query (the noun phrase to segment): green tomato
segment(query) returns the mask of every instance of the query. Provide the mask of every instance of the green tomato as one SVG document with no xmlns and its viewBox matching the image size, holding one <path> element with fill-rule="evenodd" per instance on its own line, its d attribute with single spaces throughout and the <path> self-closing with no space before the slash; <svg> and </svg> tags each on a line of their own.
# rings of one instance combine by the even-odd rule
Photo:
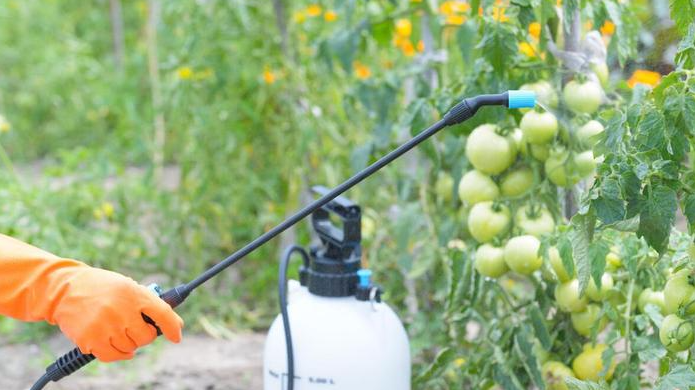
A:
<svg viewBox="0 0 695 390">
<path fill-rule="evenodd" d="M 603 125 L 599 122 L 595 120 L 590 120 L 578 129 L 576 134 L 579 141 L 582 146 L 586 148 L 591 148 L 596 145 L 597 140 L 594 138 L 599 134 L 601 134 L 605 130 Z"/>
<path fill-rule="evenodd" d="M 556 276 L 558 281 L 563 282 L 563 283 L 572 279 L 569 273 L 566 269 L 562 261 L 559 251 L 555 247 L 551 247 L 548 252 L 549 256 L 550 264 Z"/>
<path fill-rule="evenodd" d="M 523 133 L 521 129 L 515 128 L 511 133 L 509 137 L 513 142 L 518 153 L 520 153 L 524 156 L 526 156 L 528 152 L 527 143 L 523 138 Z"/>
<path fill-rule="evenodd" d="M 645 309 L 647 304 L 652 304 L 658 307 L 661 314 L 665 314 L 665 302 L 664 295 L 663 291 L 654 291 L 648 287 L 640 293 L 638 300 L 638 305 L 640 312 L 645 313 Z"/>
<path fill-rule="evenodd" d="M 496 199 L 499 195 L 499 189 L 496 183 L 488 176 L 483 173 L 476 170 L 471 170 L 464 175 L 459 182 L 458 189 L 459 198 L 466 204 L 471 205 L 485 201 L 490 201 Z"/>
<path fill-rule="evenodd" d="M 542 145 L 538 145 L 530 144 L 531 155 L 537 160 L 543 162 L 544 162 L 549 158 L 550 154 L 550 146 L 547 144 Z"/>
<path fill-rule="evenodd" d="M 534 181 L 533 172 L 530 168 L 524 167 L 509 172 L 504 175 L 501 180 L 500 185 L 502 195 L 510 197 L 514 197 L 519 196 L 527 192 L 532 186 Z"/>
<path fill-rule="evenodd" d="M 558 96 L 555 90 L 549 82 L 545 81 L 538 81 L 538 82 L 521 85 L 520 90 L 534 91 L 536 94 L 536 99 L 543 104 L 551 108 L 556 108 L 558 105 Z"/>
<path fill-rule="evenodd" d="M 553 218 L 549 211 L 545 207 L 541 207 L 533 213 L 529 206 L 522 206 L 517 211 L 514 218 L 515 225 L 521 229 L 524 233 L 539 237 L 544 234 L 548 234 L 553 232 L 555 228 L 555 223 Z"/>
<path fill-rule="evenodd" d="M 574 161 L 577 173 L 582 178 L 592 175 L 596 166 L 596 161 L 593 155 L 593 151 L 589 150 L 574 155 Z"/>
<path fill-rule="evenodd" d="M 453 195 L 454 181 L 453 177 L 449 174 L 445 172 L 439 172 L 437 179 L 435 183 L 435 193 L 440 201 L 445 202 L 451 202 Z"/>
<path fill-rule="evenodd" d="M 511 218 L 509 208 L 503 205 L 498 205 L 493 207 L 493 201 L 486 201 L 474 205 L 471 209 L 468 216 L 468 227 L 471 235 L 477 241 L 481 243 L 489 242 L 496 237 L 500 236 L 507 232 L 510 226 Z"/>
<path fill-rule="evenodd" d="M 612 250 L 606 255 L 605 259 L 607 266 L 608 269 L 616 270 L 622 266 L 622 261 L 620 257 L 616 252 L 618 250 L 614 251 Z"/>
<path fill-rule="evenodd" d="M 676 352 L 687 350 L 692 346 L 694 339 L 692 324 L 674 314 L 670 314 L 664 318 L 659 330 L 659 337 L 662 343 L 669 351 Z"/>
<path fill-rule="evenodd" d="M 498 126 L 490 124 L 483 124 L 472 131 L 468 138 L 465 151 L 467 158 L 476 169 L 484 173 L 494 175 L 501 173 L 512 165 L 516 158 L 516 148 L 512 141 L 508 138 L 497 134 Z"/>
<path fill-rule="evenodd" d="M 689 270 L 681 270 L 673 275 L 667 282 L 663 290 L 666 313 L 669 314 L 675 314 L 681 306 L 686 307 L 687 314 L 695 314 L 695 287 L 689 283 Z"/>
<path fill-rule="evenodd" d="M 586 309 L 587 305 L 587 301 L 586 297 L 580 297 L 579 290 L 579 283 L 577 279 L 573 279 L 558 285 L 555 289 L 555 298 L 559 309 L 566 312 L 580 312 Z"/>
<path fill-rule="evenodd" d="M 540 246 L 540 242 L 536 237 L 529 235 L 522 235 L 510 239 L 506 244 L 504 250 L 504 258 L 507 265 L 512 271 L 525 275 L 529 275 L 542 267 L 542 259 L 538 253 Z"/>
<path fill-rule="evenodd" d="M 568 390 L 568 387 L 565 383 L 565 378 L 570 377 L 575 378 L 574 372 L 568 367 L 562 363 L 557 361 L 549 361 L 541 366 L 541 371 L 547 390 Z"/>
<path fill-rule="evenodd" d="M 570 81 L 565 87 L 563 91 L 563 97 L 566 104 L 570 109 L 576 113 L 582 113 L 591 114 L 597 111 L 603 99 L 603 91 L 601 87 L 598 83 L 591 81 L 587 81 L 583 83 L 576 81 Z"/>
<path fill-rule="evenodd" d="M 588 304 L 584 311 L 571 313 L 571 319 L 572 325 L 576 332 L 582 336 L 589 337 L 591 334 L 593 327 L 598 323 L 597 333 L 603 330 L 607 324 L 606 319 L 601 317 L 601 310 L 599 306 L 595 304 Z"/>
<path fill-rule="evenodd" d="M 504 249 L 487 244 L 483 244 L 476 250 L 475 257 L 475 267 L 478 272 L 483 275 L 492 278 L 498 278 L 507 272 L 508 268 L 504 259 Z"/>
<path fill-rule="evenodd" d="M 551 152 L 544 166 L 546 174 L 552 183 L 559 186 L 568 188 L 573 186 L 578 183 L 581 179 L 590 175 L 594 170 L 596 163 L 593 157 L 593 152 L 589 150 L 575 155 L 571 158 L 569 152 L 563 149 Z"/>
<path fill-rule="evenodd" d="M 602 354 L 608 347 L 604 344 L 597 344 L 594 346 L 589 343 L 584 345 L 583 351 L 573 360 L 572 367 L 576 377 L 582 380 L 598 381 L 601 378 L 600 375 L 603 370 L 603 363 Z M 605 380 L 609 381 L 612 377 L 617 363 L 613 358 L 605 375 Z"/>
<path fill-rule="evenodd" d="M 558 131 L 558 124 L 557 120 L 553 114 L 549 112 L 539 112 L 532 110 L 526 113 L 525 113 L 520 122 L 520 127 L 523 132 L 524 138 L 526 141 L 532 144 L 545 144 L 552 140 L 556 135 Z"/>
<path fill-rule="evenodd" d="M 601 278 L 601 287 L 599 290 L 592 277 L 590 280 L 586 290 L 586 295 L 592 300 L 598 302 L 604 300 L 607 296 L 609 292 L 614 286 L 614 281 L 612 276 L 608 273 L 604 273 Z"/>
<path fill-rule="evenodd" d="M 600 83 L 603 88 L 607 88 L 609 81 L 609 70 L 606 62 L 600 62 L 596 63 L 591 63 L 590 68 L 596 75 Z"/>
</svg>

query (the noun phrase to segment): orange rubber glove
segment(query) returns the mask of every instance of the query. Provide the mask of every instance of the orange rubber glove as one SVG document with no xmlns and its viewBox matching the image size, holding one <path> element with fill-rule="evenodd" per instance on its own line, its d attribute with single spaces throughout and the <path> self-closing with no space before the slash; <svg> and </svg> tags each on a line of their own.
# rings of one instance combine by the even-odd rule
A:
<svg viewBox="0 0 695 390">
<path fill-rule="evenodd" d="M 12 238 L 0 234 L 0 314 L 26 321 L 36 321 L 43 320 L 60 327 L 61 331 L 78 346 L 83 353 L 93 353 L 98 360 L 107 362 L 132 358 L 136 349 L 150 343 L 157 337 L 155 328 L 143 320 L 142 313 L 152 319 L 170 341 L 177 343 L 181 340 L 182 320 L 168 305 L 145 287 L 120 274 L 92 267 L 77 261 L 58 257 Z"/>
</svg>

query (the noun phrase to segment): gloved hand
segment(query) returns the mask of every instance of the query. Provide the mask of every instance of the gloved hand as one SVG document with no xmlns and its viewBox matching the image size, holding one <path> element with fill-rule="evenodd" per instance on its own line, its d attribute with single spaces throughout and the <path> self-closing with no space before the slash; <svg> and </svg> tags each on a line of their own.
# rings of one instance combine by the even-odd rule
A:
<svg viewBox="0 0 695 390">
<path fill-rule="evenodd" d="M 43 320 L 58 325 L 65 335 L 77 345 L 83 353 L 92 353 L 101 361 L 107 362 L 132 358 L 136 349 L 152 342 L 156 337 L 156 329 L 142 319 L 143 314 L 152 319 L 170 341 L 177 343 L 181 340 L 182 319 L 163 301 L 152 292 L 131 279 L 117 273 L 91 267 L 75 260 L 63 259 L 9 237 L 0 234 L 0 313 L 22 320 L 31 321 Z"/>
</svg>

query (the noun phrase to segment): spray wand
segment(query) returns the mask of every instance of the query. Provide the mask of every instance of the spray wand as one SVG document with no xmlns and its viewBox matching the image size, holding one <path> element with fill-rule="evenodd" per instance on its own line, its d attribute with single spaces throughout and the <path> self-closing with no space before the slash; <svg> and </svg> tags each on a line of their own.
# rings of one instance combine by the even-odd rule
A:
<svg viewBox="0 0 695 390">
<path fill-rule="evenodd" d="M 473 117 L 481 106 L 505 106 L 509 108 L 533 108 L 535 104 L 535 93 L 531 91 L 522 91 L 512 90 L 499 94 L 481 95 L 463 100 L 450 109 L 441 119 L 411 139 L 362 170 L 295 213 L 285 220 L 201 274 L 190 282 L 180 285 L 164 292 L 155 288 L 161 299 L 174 308 L 184 302 L 191 292 L 230 266 L 234 264 L 278 235 L 299 222 L 315 211 L 333 200 L 362 181 L 444 128 L 461 123 Z M 41 390 L 51 381 L 55 382 L 75 372 L 95 359 L 92 354 L 83 354 L 78 348 L 74 348 L 47 367 L 45 374 L 32 386 L 31 390 Z M 162 334 L 154 321 L 143 315 L 143 319 L 157 329 L 157 333 Z"/>
</svg>

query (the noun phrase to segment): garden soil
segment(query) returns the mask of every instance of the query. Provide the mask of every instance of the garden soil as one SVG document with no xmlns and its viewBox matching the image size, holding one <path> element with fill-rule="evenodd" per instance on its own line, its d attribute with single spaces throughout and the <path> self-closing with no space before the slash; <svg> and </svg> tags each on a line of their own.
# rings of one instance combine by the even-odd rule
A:
<svg viewBox="0 0 695 390">
<path fill-rule="evenodd" d="M 262 360 L 264 335 L 251 333 L 233 335 L 227 339 L 216 339 L 206 336 L 187 335 L 181 344 L 175 345 L 159 339 L 154 346 L 147 347 L 131 361 L 108 364 L 94 362 L 79 372 L 56 383 L 51 383 L 45 390 L 201 390 L 256 390 L 262 388 Z M 40 376 L 46 366 L 55 357 L 71 349 L 71 343 L 58 334 L 41 345 L 31 344 L 0 344 L 0 390 L 26 390 Z"/>
</svg>

